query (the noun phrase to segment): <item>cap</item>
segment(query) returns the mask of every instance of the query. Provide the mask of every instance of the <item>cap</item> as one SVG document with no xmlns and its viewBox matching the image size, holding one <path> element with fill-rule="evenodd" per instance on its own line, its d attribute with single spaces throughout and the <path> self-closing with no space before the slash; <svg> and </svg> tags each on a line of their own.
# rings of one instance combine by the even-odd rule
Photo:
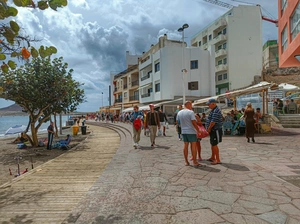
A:
<svg viewBox="0 0 300 224">
<path fill-rule="evenodd" d="M 154 107 L 154 104 L 149 104 L 149 107 Z"/>
<path fill-rule="evenodd" d="M 207 104 L 207 105 L 211 103 L 217 103 L 216 99 L 212 98 L 211 99 L 210 98 L 206 104 Z"/>
</svg>

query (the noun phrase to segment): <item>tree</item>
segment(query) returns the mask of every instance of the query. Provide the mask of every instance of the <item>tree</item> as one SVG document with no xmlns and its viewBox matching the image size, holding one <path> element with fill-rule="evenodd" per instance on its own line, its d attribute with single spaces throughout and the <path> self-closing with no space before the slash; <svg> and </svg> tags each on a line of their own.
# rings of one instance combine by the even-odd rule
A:
<svg viewBox="0 0 300 224">
<path fill-rule="evenodd" d="M 14 101 L 23 108 L 29 114 L 29 118 L 32 138 L 30 140 L 33 146 L 38 146 L 38 140 L 37 136 L 38 130 L 42 124 L 50 119 L 51 114 L 64 112 L 65 113 L 75 111 L 80 103 L 84 102 L 84 90 L 80 88 L 83 84 L 82 84 L 72 79 L 73 69 L 68 70 L 68 64 L 63 62 L 63 57 L 57 58 L 51 61 L 50 57 L 46 58 L 39 57 L 37 58 L 33 58 L 24 65 L 17 69 L 4 73 L 0 77 L 0 86 L 2 83 L 3 90 L 2 97 L 6 99 Z"/>
<path fill-rule="evenodd" d="M 2 23 L 0 26 L 0 58 L 3 62 L 1 68 L 3 72 L 8 72 L 9 69 L 16 69 L 16 63 L 12 60 L 8 60 L 6 63 L 7 56 L 14 58 L 14 57 L 21 58 L 27 60 L 31 56 L 35 58 L 39 56 L 44 57 L 50 56 L 57 52 L 56 47 L 46 47 L 42 46 L 38 49 L 33 48 L 35 47 L 30 46 L 30 42 L 35 41 L 29 37 L 19 33 L 20 29 L 18 23 L 13 20 L 11 20 L 6 23 Z M 28 7 L 43 10 L 50 8 L 57 11 L 57 8 L 67 6 L 67 0 L 43 0 L 35 2 L 32 0 L 13 0 L 14 5 L 18 7 Z M 7 4 L 7 0 L 0 0 L 0 20 L 6 20 L 10 17 L 15 17 L 18 13 L 17 8 Z"/>
</svg>

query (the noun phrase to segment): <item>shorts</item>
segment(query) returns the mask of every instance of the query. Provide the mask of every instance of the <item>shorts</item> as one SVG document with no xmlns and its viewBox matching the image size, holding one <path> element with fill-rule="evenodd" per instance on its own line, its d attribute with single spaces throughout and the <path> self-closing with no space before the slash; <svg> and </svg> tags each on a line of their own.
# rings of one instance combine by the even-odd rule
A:
<svg viewBox="0 0 300 224">
<path fill-rule="evenodd" d="M 183 140 L 183 142 L 197 142 L 197 135 L 195 134 L 182 134 Z"/>
<path fill-rule="evenodd" d="M 213 147 L 214 146 L 218 145 L 218 143 L 222 142 L 222 129 L 218 129 L 220 130 L 211 130 L 210 135 L 210 143 Z"/>
<path fill-rule="evenodd" d="M 166 127 L 166 123 L 164 122 L 160 122 L 160 126 L 162 127 Z"/>
</svg>

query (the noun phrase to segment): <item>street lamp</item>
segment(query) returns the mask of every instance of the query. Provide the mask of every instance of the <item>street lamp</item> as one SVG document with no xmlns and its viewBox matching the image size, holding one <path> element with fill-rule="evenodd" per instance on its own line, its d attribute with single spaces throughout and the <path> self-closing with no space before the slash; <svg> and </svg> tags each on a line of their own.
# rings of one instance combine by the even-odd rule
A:
<svg viewBox="0 0 300 224">
<path fill-rule="evenodd" d="M 104 105 L 103 104 L 103 91 L 102 94 L 102 109 Z"/>
<path fill-rule="evenodd" d="M 186 100 L 185 97 L 186 99 L 185 92 L 185 74 L 187 71 L 184 67 L 185 56 L 184 53 L 184 29 L 188 28 L 190 26 L 187 24 L 183 24 L 178 30 L 178 32 L 182 32 L 182 67 L 181 71 L 182 75 L 182 79 L 183 95 L 183 103 L 184 105 Z"/>
</svg>

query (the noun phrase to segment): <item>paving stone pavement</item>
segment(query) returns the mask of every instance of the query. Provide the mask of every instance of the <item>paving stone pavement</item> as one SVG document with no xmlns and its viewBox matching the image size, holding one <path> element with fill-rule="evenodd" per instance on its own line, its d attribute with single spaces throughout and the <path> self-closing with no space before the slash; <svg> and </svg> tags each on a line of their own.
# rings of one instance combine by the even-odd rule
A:
<svg viewBox="0 0 300 224">
<path fill-rule="evenodd" d="M 157 223 L 161 224 L 184 223 L 268 223 L 289 224 L 300 223 L 300 185 L 296 186 L 300 181 L 300 152 L 299 129 L 286 129 L 285 133 L 277 130 L 276 134 L 256 135 L 256 143 L 247 143 L 245 136 L 224 136 L 223 141 L 219 145 L 222 164 L 212 166 L 208 161 L 201 161 L 206 167 L 198 168 L 185 165 L 182 152 L 183 144 L 178 138 L 174 127 L 170 126 L 166 133 L 167 137 L 161 136 L 156 138 L 156 147 L 150 148 L 150 139 L 142 134 L 139 149 L 134 149 L 130 141 L 122 144 L 106 169 L 90 190 L 86 196 L 71 213 L 64 223 L 135 223 Z M 205 138 L 201 141 L 202 151 L 202 158 L 209 158 L 211 153 L 209 139 Z M 129 129 L 133 128 L 128 124 L 116 124 Z"/>
</svg>

